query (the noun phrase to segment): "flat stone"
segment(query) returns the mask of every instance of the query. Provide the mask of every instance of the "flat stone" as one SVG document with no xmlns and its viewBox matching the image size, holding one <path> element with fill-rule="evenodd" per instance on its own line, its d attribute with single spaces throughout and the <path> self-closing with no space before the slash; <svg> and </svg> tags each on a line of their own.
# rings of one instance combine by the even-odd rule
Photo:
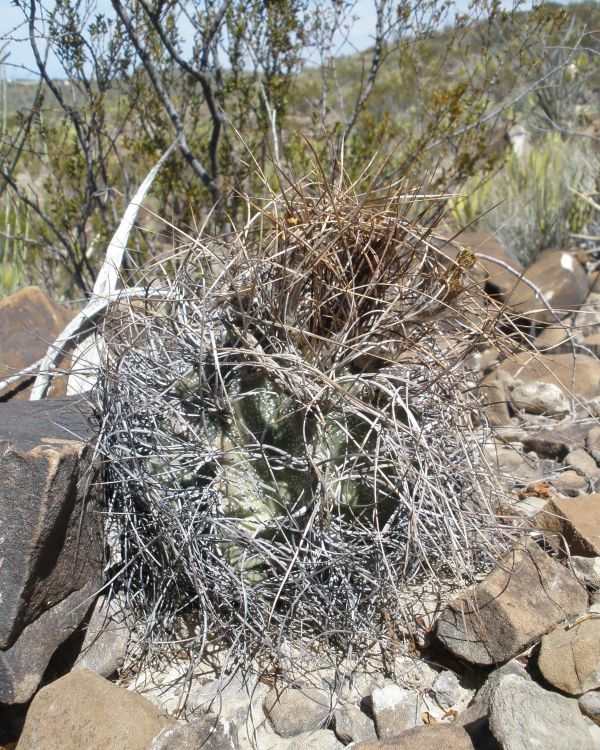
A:
<svg viewBox="0 0 600 750">
<path fill-rule="evenodd" d="M 595 724 L 600 726 L 600 693 L 596 691 L 591 691 L 584 694 L 579 698 L 578 703 L 581 713 L 591 719 Z"/>
<path fill-rule="evenodd" d="M 391 739 L 406 729 L 417 725 L 419 721 L 419 697 L 417 693 L 394 684 L 374 689 L 371 696 L 372 702 L 372 707 L 378 739 Z"/>
<path fill-rule="evenodd" d="M 573 626 L 563 624 L 542 638 L 540 651 L 538 657 L 538 666 L 543 676 L 548 683 L 564 693 L 579 695 L 589 690 L 594 690 L 600 687 L 600 618 L 593 615 Z"/>
<path fill-rule="evenodd" d="M 582 715 L 579 710 L 576 700 L 545 690 L 534 682 L 524 680 L 514 675 L 506 675 L 500 680 L 491 697 L 490 714 L 490 729 L 503 750 L 523 750 L 531 748 L 545 748 L 549 750 L 592 750 L 595 746 Z"/>
<path fill-rule="evenodd" d="M 586 556 L 600 556 L 600 494 L 590 494 L 568 499 L 556 498 L 549 501 L 544 510 L 538 517 L 538 521 L 543 528 L 551 532 L 557 532 L 563 535 L 568 546 L 571 554 Z"/>
<path fill-rule="evenodd" d="M 474 746 L 467 732 L 461 727 L 454 724 L 445 724 L 439 723 L 434 725 L 414 727 L 405 731 L 395 738 L 381 742 L 369 740 L 356 743 L 350 746 L 352 750 L 474 750 Z"/>
<path fill-rule="evenodd" d="M 91 451 L 86 444 L 93 433 L 85 405 L 71 399 L 55 399 L 41 402 L 13 402 L 0 404 L 0 558 L 4 561 L 0 569 L 0 590 L 3 596 L 0 611 L 0 674 L 0 702 L 28 701 L 36 687 L 34 664 L 39 682 L 54 651 L 86 616 L 102 578 L 103 524 L 98 490 L 89 490 L 86 480 L 93 486 L 94 472 L 89 462 Z"/>
<path fill-rule="evenodd" d="M 367 739 L 377 739 L 377 736 L 373 720 L 368 716 L 357 706 L 351 704 L 337 709 L 333 716 L 333 725 L 334 731 L 338 739 L 345 745 L 351 742 L 355 742 Z"/>
<path fill-rule="evenodd" d="M 330 698 L 325 692 L 316 688 L 300 688 L 286 687 L 279 690 L 273 689 L 265 696 L 263 706 L 266 715 L 270 721 L 276 733 L 282 737 L 292 737 L 301 733 L 320 729 L 326 722 L 329 717 L 331 706 Z"/>
<path fill-rule="evenodd" d="M 543 635 L 553 625 L 586 609 L 588 602 L 587 592 L 572 573 L 531 542 L 514 546 L 491 573 L 472 590 L 461 596 L 444 609 L 437 623 L 436 636 L 452 653 L 470 663 L 486 666 L 503 663 L 522 652 Z"/>
<path fill-rule="evenodd" d="M 516 411 L 523 411 L 530 414 L 559 417 L 569 413 L 570 409 L 570 404 L 569 400 L 562 390 L 555 384 L 537 381 L 531 381 L 516 386 L 511 392 L 510 396 L 511 404 Z"/>
<path fill-rule="evenodd" d="M 40 288 L 35 286 L 28 286 L 0 301 L 0 329 L 2 336 L 0 343 L 0 380 L 10 376 L 39 360 L 46 353 L 49 343 L 53 341 L 68 323 L 72 316 L 67 310 L 52 303 Z M 10 396 L 11 400 L 25 400 L 29 398 L 30 388 L 24 388 L 26 377 L 10 385 L 0 393 L 0 398 L 6 398 Z M 62 396 L 66 391 L 66 379 L 62 378 L 50 395 Z"/>
<path fill-rule="evenodd" d="M 523 281 L 518 282 L 514 291 L 505 301 L 510 308 L 521 317 L 543 324 L 555 322 L 557 318 L 564 318 L 578 308 L 584 303 L 589 292 L 589 287 L 586 271 L 572 254 L 559 250 L 552 250 L 541 253 L 535 261 L 524 273 L 523 278 L 533 284 L 543 295 L 551 310 L 540 299 L 533 288 Z"/>
<path fill-rule="evenodd" d="M 569 561 L 573 571 L 585 584 L 589 588 L 593 590 L 600 590 L 600 557 L 584 557 L 572 555 Z"/>
<path fill-rule="evenodd" d="M 36 695 L 27 714 L 24 729 L 17 746 L 18 750 L 41 750 L 45 748 L 59 748 L 63 750 L 81 750 L 85 748 L 121 748 L 129 750 L 148 750 L 153 739 L 168 725 L 174 724 L 174 720 L 163 714 L 147 700 L 137 694 L 119 687 L 89 670 L 76 670 L 43 688 Z"/>
<path fill-rule="evenodd" d="M 231 725 L 225 726 L 218 716 L 208 714 L 189 723 L 165 726 L 151 743 L 149 750 L 197 750 L 201 748 L 205 750 L 237 750 L 237 744 L 231 734 Z"/>
</svg>

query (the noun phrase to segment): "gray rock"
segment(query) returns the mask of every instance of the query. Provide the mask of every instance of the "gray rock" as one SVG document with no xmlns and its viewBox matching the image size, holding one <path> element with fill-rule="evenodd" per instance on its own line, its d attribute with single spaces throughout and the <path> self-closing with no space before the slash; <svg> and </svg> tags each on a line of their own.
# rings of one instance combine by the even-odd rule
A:
<svg viewBox="0 0 600 750">
<path fill-rule="evenodd" d="M 124 661 L 129 637 L 129 629 L 124 611 L 124 604 L 116 597 L 109 602 L 106 597 L 102 596 L 97 601 L 87 627 L 84 642 L 80 653 L 75 664 L 76 668 L 87 668 L 105 677 L 110 677 L 120 669 Z"/>
<path fill-rule="evenodd" d="M 575 360 L 571 354 L 542 355 L 536 352 L 524 351 L 513 356 L 503 361 L 494 373 L 495 378 L 499 382 L 511 383 L 536 381 L 557 385 L 568 398 L 572 391 L 578 398 L 593 399 L 600 397 L 600 363 L 593 356 L 578 354 Z"/>
<path fill-rule="evenodd" d="M 458 678 L 452 671 L 446 670 L 438 675 L 432 687 L 432 691 L 436 699 L 440 706 L 448 708 L 456 704 L 460 698 L 460 687 Z"/>
<path fill-rule="evenodd" d="M 237 750 L 237 744 L 231 733 L 231 725 L 225 727 L 219 717 L 208 714 L 189 723 L 167 726 L 155 737 L 148 750 L 197 750 L 201 748 L 205 750 Z"/>
<path fill-rule="evenodd" d="M 597 481 L 600 477 L 600 470 L 594 459 L 582 448 L 576 448 L 567 455 L 564 460 L 564 463 L 588 478 L 592 480 Z"/>
<path fill-rule="evenodd" d="M 570 565 L 575 574 L 592 590 L 600 590 L 600 557 L 584 557 L 573 555 L 570 559 Z"/>
<path fill-rule="evenodd" d="M 341 750 L 344 746 L 336 737 L 332 731 L 324 730 L 318 730 L 313 732 L 309 732 L 297 737 L 292 738 L 287 746 L 286 750 Z"/>
<path fill-rule="evenodd" d="M 470 663 L 482 665 L 500 664 L 519 654 L 544 634 L 552 626 L 563 620 L 570 614 L 577 614 L 586 609 L 588 601 L 587 592 L 572 573 L 550 557 L 531 541 L 524 545 L 516 545 L 493 571 L 471 591 L 461 596 L 444 609 L 437 623 L 437 637 L 451 652 Z"/>
<path fill-rule="evenodd" d="M 361 740 L 372 739 L 377 739 L 377 735 L 373 721 L 357 706 L 351 705 L 341 707 L 336 710 L 333 717 L 333 725 L 336 736 L 344 745 Z"/>
<path fill-rule="evenodd" d="M 555 489 L 568 497 L 575 498 L 588 494 L 592 488 L 590 480 L 575 470 L 565 470 L 560 473 L 555 475 L 551 478 L 551 482 Z"/>
<path fill-rule="evenodd" d="M 578 703 L 580 711 L 589 718 L 596 724 L 600 726 L 600 693 L 596 691 L 592 691 L 585 693 L 579 698 Z"/>
<path fill-rule="evenodd" d="M 329 717 L 331 708 L 330 698 L 325 692 L 316 688 L 305 687 L 301 688 L 286 687 L 282 689 L 271 689 L 264 699 L 263 706 L 264 711 L 276 733 L 282 737 L 290 737 L 319 729 L 325 724 Z"/>
<path fill-rule="evenodd" d="M 600 463 L 600 427 L 594 427 L 590 429 L 587 438 L 587 448 L 590 454 L 597 463 Z"/>
<path fill-rule="evenodd" d="M 514 675 L 525 680 L 531 680 L 530 676 L 523 665 L 518 661 L 513 659 L 490 673 L 490 674 L 482 686 L 477 692 L 473 701 L 459 716 L 457 720 L 460 725 L 464 726 L 478 722 L 488 716 L 490 705 L 490 701 L 494 690 L 502 678 L 507 675 Z"/>
<path fill-rule="evenodd" d="M 551 685 L 564 693 L 579 695 L 589 690 L 600 688 L 600 617 L 589 613 L 588 618 L 572 625 L 561 625 L 543 637 L 538 657 L 538 667 L 545 680 Z"/>
<path fill-rule="evenodd" d="M 530 414 L 558 417 L 570 413 L 570 404 L 568 398 L 558 386 L 552 383 L 534 381 L 517 385 L 510 394 L 512 406 L 518 411 L 523 411 Z"/>
<path fill-rule="evenodd" d="M 541 512 L 547 503 L 547 499 L 534 496 L 528 496 L 510 506 L 510 510 L 511 514 L 519 516 L 523 518 L 534 518 L 537 514 Z"/>
<path fill-rule="evenodd" d="M 547 750 L 593 750 L 594 744 L 585 722 L 578 708 L 577 701 L 543 689 L 535 683 L 526 681 L 515 675 L 507 675 L 502 677 L 491 696 L 490 715 L 490 727 L 494 736 L 500 744 L 503 750 L 524 750 L 537 747 Z"/>
<path fill-rule="evenodd" d="M 375 726 L 378 738 L 383 740 L 392 738 L 409 728 L 417 725 L 419 721 L 419 697 L 417 693 L 403 688 L 394 684 L 374 689 L 372 693 L 372 709 L 375 721 Z"/>
<path fill-rule="evenodd" d="M 0 703 L 12 704 L 25 703 L 35 692 L 54 652 L 66 639 L 76 631 L 97 591 L 97 584 L 93 582 L 69 596 L 43 613 L 32 623 L 25 627 L 11 647 L 0 652 Z"/>
<path fill-rule="evenodd" d="M 568 453 L 578 448 L 586 448 L 589 431 L 598 423 L 595 419 L 586 419 L 574 421 L 569 419 L 553 425 L 551 430 L 544 428 L 528 432 L 522 439 L 525 452 L 532 450 L 540 457 L 562 462 Z"/>
<path fill-rule="evenodd" d="M 164 715 L 148 701 L 136 693 L 120 688 L 90 670 L 76 670 L 39 690 L 28 711 L 24 728 L 18 743 L 18 750 L 43 750 L 47 748 L 59 748 L 63 750 L 77 750 L 97 748 L 122 748 L 128 750 L 148 750 L 152 741 L 166 726 L 174 724 L 174 720 Z"/>
<path fill-rule="evenodd" d="M 72 399 L 54 399 L 41 402 L 19 402 L 0 404 L 0 516 L 2 527 L 0 537 L 0 590 L 3 596 L 0 611 L 0 702 L 24 702 L 31 697 L 53 653 L 85 617 L 92 603 L 92 594 L 99 588 L 102 574 L 102 518 L 97 491 L 90 490 L 87 483 L 94 480 L 87 441 L 93 432 L 82 403 Z"/>
</svg>

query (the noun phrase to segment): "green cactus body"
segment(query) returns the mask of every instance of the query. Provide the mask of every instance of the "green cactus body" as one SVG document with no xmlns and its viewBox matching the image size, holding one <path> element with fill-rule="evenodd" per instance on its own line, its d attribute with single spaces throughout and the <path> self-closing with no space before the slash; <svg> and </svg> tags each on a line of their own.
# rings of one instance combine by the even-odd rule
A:
<svg viewBox="0 0 600 750">
<path fill-rule="evenodd" d="M 152 473 L 163 485 L 170 488 L 197 486 L 217 491 L 222 516 L 234 520 L 239 533 L 236 537 L 219 542 L 219 550 L 229 565 L 241 570 L 246 583 L 258 583 L 267 575 L 267 565 L 260 555 L 246 552 L 245 539 L 263 537 L 273 541 L 281 534 L 280 526 L 321 497 L 327 515 L 334 509 L 351 521 L 373 507 L 375 495 L 368 454 L 373 453 L 375 437 L 369 429 L 369 422 L 344 408 L 346 398 L 360 399 L 361 386 L 357 379 L 348 377 L 342 380 L 341 391 L 334 394 L 320 420 L 286 394 L 263 372 L 247 368 L 232 374 L 226 381 L 231 417 L 221 423 L 207 414 L 202 415 L 204 446 L 198 449 L 208 457 L 195 470 L 191 458 L 164 453 L 157 444 L 157 453 L 148 458 Z M 183 402 L 198 404 L 200 379 L 191 367 L 176 383 L 173 392 Z M 168 430 L 166 419 L 162 421 L 162 428 Z"/>
</svg>

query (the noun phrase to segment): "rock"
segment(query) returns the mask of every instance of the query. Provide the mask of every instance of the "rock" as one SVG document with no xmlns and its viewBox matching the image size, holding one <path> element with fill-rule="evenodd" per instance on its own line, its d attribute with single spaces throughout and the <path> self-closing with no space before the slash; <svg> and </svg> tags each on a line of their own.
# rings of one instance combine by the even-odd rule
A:
<svg viewBox="0 0 600 750">
<path fill-rule="evenodd" d="M 273 689 L 265 696 L 263 705 L 264 711 L 276 733 L 282 737 L 292 737 L 301 733 L 320 729 L 326 722 L 330 714 L 331 704 L 329 696 L 323 691 L 316 688 L 300 688 L 286 687 L 280 690 Z"/>
<path fill-rule="evenodd" d="M 592 290 L 587 297 L 586 301 L 574 318 L 573 327 L 580 337 L 588 337 L 600 333 L 600 294 Z"/>
<path fill-rule="evenodd" d="M 593 489 L 590 485 L 590 480 L 574 470 L 565 470 L 555 475 L 550 479 L 553 486 L 557 491 L 570 498 L 574 498 L 586 495 Z"/>
<path fill-rule="evenodd" d="M 581 713 L 588 717 L 590 719 L 596 724 L 600 726 L 600 693 L 595 691 L 591 691 L 584 694 L 579 698 L 578 703 Z"/>
<path fill-rule="evenodd" d="M 479 734 L 479 726 L 480 722 L 484 721 L 487 728 L 487 716 L 489 712 L 490 702 L 493 692 L 501 679 L 505 676 L 511 674 L 526 680 L 532 679 L 523 665 L 518 661 L 513 659 L 490 673 L 490 674 L 483 685 L 476 694 L 472 703 L 458 716 L 457 723 L 465 727 L 471 736 L 473 737 L 472 731 L 476 730 Z"/>
<path fill-rule="evenodd" d="M 582 448 L 576 448 L 567 455 L 564 460 L 565 465 L 570 466 L 579 473 L 584 476 L 593 481 L 600 479 L 600 470 L 597 465 L 595 460 Z"/>
<path fill-rule="evenodd" d="M 572 330 L 572 318 L 568 317 L 563 320 L 561 324 L 550 325 L 543 329 L 539 335 L 535 338 L 535 346 L 537 350 L 544 354 L 573 353 L 574 342 L 577 338 L 577 332 Z"/>
<path fill-rule="evenodd" d="M 452 653 L 470 663 L 487 666 L 503 663 L 520 653 L 542 636 L 551 626 L 587 608 L 587 593 L 572 573 L 550 557 L 532 542 L 514 546 L 491 573 L 472 590 L 461 596 L 444 609 L 437 623 L 436 636 Z"/>
<path fill-rule="evenodd" d="M 68 399 L 54 399 L 40 402 L 19 402 L 0 404 L 0 516 L 2 527 L 0 538 L 0 590 L 3 596 L 0 611 L 0 702 L 9 703 L 25 702 L 32 696 L 54 651 L 77 627 L 85 617 L 101 582 L 103 524 L 97 490 L 89 490 L 86 480 L 93 484 L 94 474 L 89 462 L 91 453 L 85 442 L 93 434 L 82 403 Z"/>
<path fill-rule="evenodd" d="M 559 417 L 569 413 L 570 405 L 568 398 L 556 384 L 533 381 L 516 386 L 510 394 L 511 403 L 516 411 L 522 411 L 531 414 Z"/>
<path fill-rule="evenodd" d="M 535 261 L 523 274 L 524 281 L 520 281 L 510 296 L 504 300 L 511 309 L 520 316 L 540 324 L 555 323 L 557 318 L 564 318 L 582 305 L 585 301 L 589 291 L 587 275 L 583 267 L 572 254 L 559 250 L 542 252 Z M 525 282 L 530 281 L 541 293 L 553 311 L 549 311 L 532 287 Z"/>
<path fill-rule="evenodd" d="M 11 704 L 26 703 L 35 692 L 55 651 L 70 635 L 74 634 L 89 610 L 88 602 L 92 602 L 98 589 L 97 582 L 91 582 L 42 613 L 35 621 L 24 628 L 14 643 L 6 649 L 0 651 L 0 703 Z"/>
<path fill-rule="evenodd" d="M 551 430 L 542 428 L 529 433 L 522 439 L 524 451 L 535 451 L 538 456 L 544 458 L 562 462 L 569 453 L 578 449 L 585 449 L 590 431 L 598 421 L 589 419 L 580 421 L 565 420 L 553 425 Z"/>
<path fill-rule="evenodd" d="M 377 739 L 374 723 L 357 705 L 350 705 L 341 707 L 336 710 L 333 717 L 333 728 L 338 739 L 345 745 L 354 742 L 367 739 Z"/>
<path fill-rule="evenodd" d="M 174 724 L 173 720 L 163 714 L 143 697 L 115 685 L 92 671 L 83 669 L 74 671 L 41 689 L 34 699 L 27 715 L 25 725 L 17 746 L 18 750 L 42 750 L 53 748 L 64 750 L 95 750 L 99 748 L 121 748 L 129 750 L 147 750 L 153 740 L 167 725 Z"/>
<path fill-rule="evenodd" d="M 53 341 L 64 328 L 72 316 L 69 312 L 53 304 L 37 286 L 28 286 L 0 301 L 0 329 L 2 336 L 0 343 L 0 380 L 10 376 L 39 360 L 46 353 L 49 343 Z M 10 385 L 0 393 L 1 399 L 25 400 L 29 398 L 30 390 L 27 386 L 27 379 L 24 378 Z M 49 395 L 63 396 L 66 391 L 66 381 L 63 377 Z"/>
<path fill-rule="evenodd" d="M 432 687 L 432 690 L 438 703 L 442 706 L 448 708 L 456 704 L 460 697 L 460 687 L 458 678 L 452 671 L 446 670 L 438 675 Z"/>
<path fill-rule="evenodd" d="M 538 381 L 556 385 L 569 397 L 573 389 L 575 395 L 587 399 L 594 399 L 600 397 L 600 362 L 588 355 L 578 354 L 574 360 L 573 354 L 544 355 L 527 351 L 516 354 L 509 359 L 504 360 L 493 374 L 497 382 L 504 383 L 507 376 L 513 382 L 518 381 L 525 382 Z"/>
<path fill-rule="evenodd" d="M 539 747 L 548 750 L 593 750 L 594 744 L 577 705 L 577 701 L 543 689 L 533 682 L 526 681 L 515 675 L 505 675 L 499 682 L 491 697 L 490 714 L 490 729 L 503 750 L 522 750 Z"/>
<path fill-rule="evenodd" d="M 485 290 L 492 296 L 503 301 L 509 298 L 518 282 L 519 277 L 522 271 L 522 266 L 519 261 L 510 254 L 494 237 L 482 232 L 467 231 L 461 233 L 456 240 L 462 246 L 471 248 L 478 257 L 484 255 L 488 258 L 479 257 L 474 270 L 476 276 L 484 285 Z M 454 259 L 456 252 L 449 251 L 449 255 Z M 448 249 L 448 244 L 441 247 L 445 253 Z M 507 264 L 513 272 L 506 269 Z"/>
<path fill-rule="evenodd" d="M 560 533 L 564 538 L 571 554 L 586 556 L 600 556 L 600 494 L 590 494 L 570 499 L 555 498 L 549 501 L 544 510 L 538 517 L 539 524 L 548 531 Z"/>
<path fill-rule="evenodd" d="M 593 590 L 600 590 L 600 557 L 583 557 L 574 555 L 570 557 L 570 564 L 573 571 L 585 584 L 589 588 Z"/>
<path fill-rule="evenodd" d="M 600 463 L 600 427 L 592 427 L 589 432 L 587 438 L 587 449 L 590 454 L 596 462 Z"/>
<path fill-rule="evenodd" d="M 510 414 L 507 403 L 508 399 L 508 392 L 502 379 L 498 374 L 501 370 L 497 369 L 482 379 L 480 386 L 480 391 L 486 405 L 485 414 L 490 424 L 496 427 L 500 427 L 509 424 L 510 420 Z"/>
<path fill-rule="evenodd" d="M 384 687 L 374 689 L 371 698 L 376 731 L 379 739 L 391 739 L 406 729 L 417 725 L 419 721 L 419 697 L 417 693 L 403 688 L 393 683 Z"/>
<path fill-rule="evenodd" d="M 440 724 L 416 727 L 407 730 L 400 735 L 388 741 L 380 742 L 369 740 L 353 744 L 349 747 L 353 750 L 474 750 L 474 746 L 467 732 L 459 726 L 452 724 Z"/>
<path fill-rule="evenodd" d="M 306 733 L 300 736 L 292 738 L 285 750 L 342 750 L 344 746 L 336 737 L 333 732 L 325 730 L 317 730 L 317 731 Z"/>
<path fill-rule="evenodd" d="M 231 725 L 225 727 L 219 717 L 208 714 L 187 724 L 180 724 L 167 726 L 155 737 L 148 750 L 197 750 L 201 748 L 205 750 L 237 750 L 237 744 L 231 734 Z"/>
<path fill-rule="evenodd" d="M 510 513 L 523 518 L 535 518 L 538 513 L 542 511 L 548 501 L 544 498 L 533 496 L 529 496 L 515 503 L 510 506 Z"/>
<path fill-rule="evenodd" d="M 545 680 L 551 685 L 564 693 L 579 695 L 589 690 L 600 688 L 600 619 L 592 614 L 589 618 L 572 626 L 568 624 L 561 625 L 543 637 L 538 658 L 538 666 Z"/>
<path fill-rule="evenodd" d="M 76 668 L 87 668 L 107 678 L 113 675 L 119 670 L 123 663 L 129 638 L 129 631 L 124 612 L 124 603 L 115 597 L 109 602 L 106 597 L 102 596 L 97 601 L 87 627 L 84 641 L 80 653 L 75 664 Z"/>
</svg>

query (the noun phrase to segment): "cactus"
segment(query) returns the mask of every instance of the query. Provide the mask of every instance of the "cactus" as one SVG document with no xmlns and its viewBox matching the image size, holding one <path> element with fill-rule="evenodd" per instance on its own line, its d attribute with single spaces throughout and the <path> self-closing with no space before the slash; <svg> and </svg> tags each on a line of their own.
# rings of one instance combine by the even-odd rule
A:
<svg viewBox="0 0 600 750">
<path fill-rule="evenodd" d="M 474 325 L 468 306 L 477 293 L 464 279 L 476 259 L 464 250 L 454 263 L 438 253 L 427 231 L 402 218 L 407 196 L 392 194 L 375 208 L 350 189 L 315 183 L 316 198 L 296 185 L 294 223 L 289 223 L 288 196 L 280 196 L 227 245 L 221 240 L 222 262 L 215 262 L 215 246 L 195 243 L 176 279 L 167 281 L 162 299 L 132 307 L 125 322 L 110 331 L 98 402 L 103 427 L 101 442 L 107 461 L 112 537 L 122 539 L 124 564 L 120 580 L 139 609 L 143 639 L 176 640 L 179 617 L 197 617 L 199 635 L 192 640 L 201 651 L 212 638 L 231 645 L 236 658 L 248 661 L 260 653 L 273 657 L 282 638 L 307 639 L 348 652 L 375 641 L 400 640 L 410 633 L 419 582 L 470 580 L 500 549 L 492 505 L 501 487 L 484 467 L 471 379 L 460 363 L 483 340 L 493 336 L 492 324 Z"/>
</svg>

